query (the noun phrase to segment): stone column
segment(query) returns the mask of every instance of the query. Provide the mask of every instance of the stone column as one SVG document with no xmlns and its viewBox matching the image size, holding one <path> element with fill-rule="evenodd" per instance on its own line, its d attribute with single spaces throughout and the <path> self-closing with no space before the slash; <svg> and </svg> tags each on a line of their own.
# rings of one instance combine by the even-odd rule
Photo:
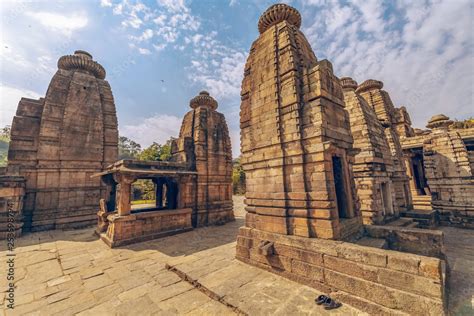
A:
<svg viewBox="0 0 474 316">
<path fill-rule="evenodd" d="M 118 198 L 118 216 L 125 216 L 130 215 L 131 211 L 131 202 L 130 198 L 131 194 L 131 185 L 136 179 L 131 176 L 120 174 L 115 174 L 114 177 L 115 181 L 119 183 Z"/>
</svg>

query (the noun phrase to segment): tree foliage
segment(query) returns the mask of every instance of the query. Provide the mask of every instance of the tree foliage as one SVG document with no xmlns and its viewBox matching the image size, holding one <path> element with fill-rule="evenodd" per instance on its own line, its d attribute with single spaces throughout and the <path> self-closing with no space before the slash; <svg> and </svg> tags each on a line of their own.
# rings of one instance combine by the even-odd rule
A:
<svg viewBox="0 0 474 316">
<path fill-rule="evenodd" d="M 119 139 L 118 147 L 119 153 L 119 160 L 124 159 L 137 159 L 141 151 L 141 145 L 130 139 L 124 136 L 120 136 Z"/>
<path fill-rule="evenodd" d="M 245 173 L 240 163 L 240 158 L 237 158 L 233 160 L 233 171 L 232 175 L 233 189 L 233 193 L 236 194 L 244 194 L 245 192 Z"/>
<path fill-rule="evenodd" d="M 461 129 L 474 128 L 474 117 L 470 117 L 470 118 L 463 120 L 455 120 L 453 123 L 452 128 L 459 129 Z"/>
<path fill-rule="evenodd" d="M 12 128 L 8 125 L 7 125 L 0 130 L 0 167 L 3 167 L 7 165 L 8 157 L 8 151 L 10 139 L 11 129 Z"/>
<path fill-rule="evenodd" d="M 143 150 L 138 156 L 137 158 L 140 160 L 145 161 L 168 161 L 170 160 L 172 156 L 171 151 L 171 145 L 172 139 L 170 139 L 163 145 L 159 144 L 155 142 L 148 147 Z"/>
</svg>

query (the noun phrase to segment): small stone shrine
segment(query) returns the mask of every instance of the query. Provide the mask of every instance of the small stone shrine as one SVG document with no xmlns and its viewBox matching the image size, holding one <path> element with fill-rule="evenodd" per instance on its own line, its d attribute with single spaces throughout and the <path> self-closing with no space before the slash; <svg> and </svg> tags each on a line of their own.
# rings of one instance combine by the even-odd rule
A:
<svg viewBox="0 0 474 316">
<path fill-rule="evenodd" d="M 232 161 L 230 137 L 224 116 L 216 111 L 218 103 L 204 91 L 190 101 L 191 111 L 184 116 L 179 138 L 172 143 L 173 158 L 170 162 L 154 161 L 139 161 L 125 160 L 119 161 L 108 167 L 104 172 L 97 174 L 107 186 L 107 198 L 100 201 L 97 232 L 110 247 L 114 247 L 184 232 L 202 226 L 225 223 L 234 220 L 232 200 Z M 133 210 L 131 206 L 131 184 L 138 179 L 152 179 L 155 189 L 155 205 L 145 209 Z"/>
</svg>

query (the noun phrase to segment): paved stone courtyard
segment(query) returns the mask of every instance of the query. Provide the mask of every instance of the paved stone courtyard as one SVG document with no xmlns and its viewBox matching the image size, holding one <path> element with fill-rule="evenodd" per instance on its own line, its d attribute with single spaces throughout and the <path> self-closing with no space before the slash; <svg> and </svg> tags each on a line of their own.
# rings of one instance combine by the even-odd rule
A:
<svg viewBox="0 0 474 316">
<path fill-rule="evenodd" d="M 15 277 L 17 281 L 15 292 L 15 309 L 5 311 L 5 292 L 1 293 L 2 310 L 5 315 L 125 315 L 129 314 L 146 315 L 156 314 L 161 315 L 185 314 L 196 315 L 225 315 L 238 314 L 265 315 L 354 315 L 363 313 L 347 305 L 329 312 L 315 304 L 313 299 L 321 293 L 313 289 L 235 260 L 235 240 L 238 228 L 243 225 L 243 197 L 234 197 L 236 221 L 225 225 L 197 229 L 187 233 L 124 247 L 111 249 L 93 235 L 93 229 L 66 231 L 55 231 L 27 234 L 17 240 L 15 263 Z M 450 261 L 452 272 L 452 295 L 457 311 L 466 315 L 472 313 L 474 269 L 472 263 L 473 259 L 474 231 L 444 228 L 448 247 L 448 255 L 457 258 Z M 2 244 L 1 252 L 2 270 L 6 271 L 6 259 L 5 244 Z M 6 278 L 2 277 L 0 283 L 2 289 L 6 289 Z"/>
<path fill-rule="evenodd" d="M 132 313 L 139 315 L 162 315 L 185 314 L 197 315 L 266 314 L 312 314 L 355 315 L 361 312 L 346 305 L 329 313 L 314 303 L 314 298 L 321 293 L 313 289 L 235 260 L 235 241 L 238 228 L 243 225 L 243 199 L 235 196 L 236 221 L 225 225 L 197 229 L 193 231 L 165 238 L 123 247 L 111 249 L 93 235 L 93 229 L 65 231 L 51 231 L 27 234 L 17 240 L 15 263 L 15 277 L 17 281 L 15 292 L 15 309 L 6 311 L 5 315 L 73 315 L 127 315 Z M 5 243 L 2 243 L 1 254 L 2 270 L 6 270 L 6 260 Z M 194 285 L 180 277 L 181 272 L 199 282 Z M 6 289 L 6 278 L 1 277 L 1 288 Z M 0 296 L 3 308 L 5 293 Z M 173 267 L 174 272 L 167 269 L 166 264 Z"/>
</svg>

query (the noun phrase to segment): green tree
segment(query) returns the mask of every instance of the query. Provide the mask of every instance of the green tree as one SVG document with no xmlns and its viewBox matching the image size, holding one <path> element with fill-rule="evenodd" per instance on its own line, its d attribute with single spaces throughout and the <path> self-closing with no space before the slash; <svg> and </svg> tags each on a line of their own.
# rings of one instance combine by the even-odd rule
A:
<svg viewBox="0 0 474 316">
<path fill-rule="evenodd" d="M 141 151 L 141 145 L 130 139 L 124 136 L 120 136 L 119 139 L 118 147 L 119 151 L 119 160 L 122 159 L 137 159 Z"/>
<path fill-rule="evenodd" d="M 461 129 L 474 128 L 474 117 L 470 117 L 470 118 L 463 120 L 459 120 L 455 119 L 453 123 L 452 128 L 457 129 Z"/>
<path fill-rule="evenodd" d="M 173 139 L 171 137 L 164 145 L 154 142 L 148 147 L 143 150 L 138 156 L 138 159 L 144 161 L 167 161 L 171 160 L 172 155 L 171 150 L 171 144 Z"/>
<path fill-rule="evenodd" d="M 10 139 L 11 129 L 12 128 L 8 125 L 7 125 L 0 130 L 0 167 L 4 167 L 7 165 L 8 159 L 8 151 Z"/>
<path fill-rule="evenodd" d="M 233 193 L 236 194 L 240 195 L 245 193 L 245 173 L 240 163 L 240 158 L 237 158 L 233 160 L 233 170 L 232 175 L 233 189 Z"/>
<path fill-rule="evenodd" d="M 137 158 L 139 159 L 137 160 L 148 161 L 160 161 L 161 147 L 163 147 L 159 144 L 155 142 L 153 142 L 150 146 L 141 151 Z"/>
</svg>

